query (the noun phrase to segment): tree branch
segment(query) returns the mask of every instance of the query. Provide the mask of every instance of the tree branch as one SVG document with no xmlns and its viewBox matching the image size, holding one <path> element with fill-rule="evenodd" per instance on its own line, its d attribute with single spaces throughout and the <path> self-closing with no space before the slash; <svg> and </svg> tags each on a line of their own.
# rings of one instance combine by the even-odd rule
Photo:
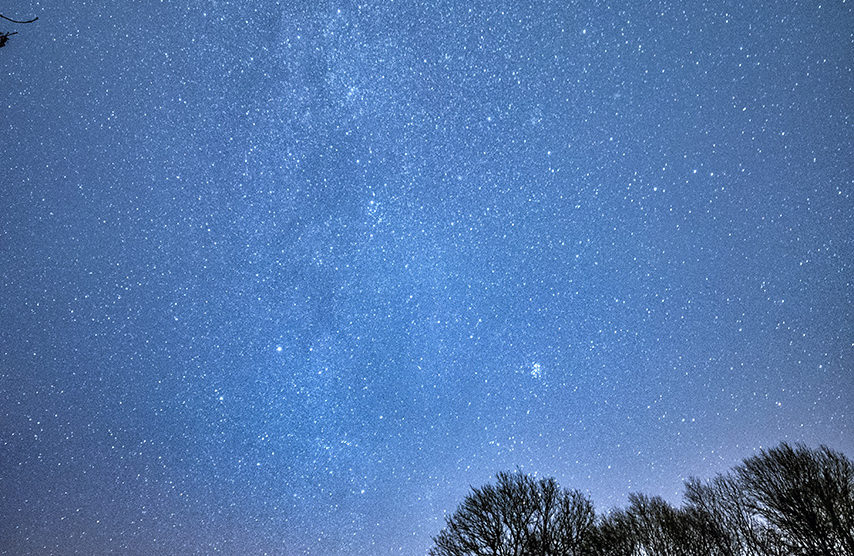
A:
<svg viewBox="0 0 854 556">
<path fill-rule="evenodd" d="M 21 24 L 33 23 L 39 19 L 40 18 L 36 17 L 30 20 L 25 21 L 21 21 L 10 18 L 0 14 L 0 18 L 2 18 L 11 22 Z"/>
</svg>

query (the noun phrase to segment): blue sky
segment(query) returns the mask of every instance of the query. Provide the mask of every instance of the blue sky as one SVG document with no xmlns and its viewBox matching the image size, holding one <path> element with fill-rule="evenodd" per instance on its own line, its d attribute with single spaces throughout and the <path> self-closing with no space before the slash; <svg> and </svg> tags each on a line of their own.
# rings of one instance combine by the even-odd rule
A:
<svg viewBox="0 0 854 556">
<path fill-rule="evenodd" d="M 41 18 L 28 26 L 3 22 L 0 31 L 18 31 L 0 52 L 1 168 L 0 256 L 0 536 L 10 553 L 421 554 L 469 489 L 517 467 L 587 492 L 601 511 L 624 504 L 629 492 L 643 491 L 678 502 L 684 478 L 713 476 L 761 448 L 786 440 L 854 452 L 852 319 L 851 8 L 846 2 L 684 3 L 528 2 L 198 2 L 15 2 L 2 8 L 9 18 Z"/>
</svg>

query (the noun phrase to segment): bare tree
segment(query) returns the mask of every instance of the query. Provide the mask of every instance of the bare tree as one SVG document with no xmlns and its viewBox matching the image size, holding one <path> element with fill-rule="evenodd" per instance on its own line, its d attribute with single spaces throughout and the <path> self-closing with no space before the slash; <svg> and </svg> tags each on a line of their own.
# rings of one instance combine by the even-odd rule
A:
<svg viewBox="0 0 854 556">
<path fill-rule="evenodd" d="M 582 556 L 586 540 L 592 533 L 595 521 L 592 503 L 579 492 L 561 489 L 553 479 L 537 479 L 518 473 L 498 473 L 497 484 L 473 489 L 454 514 L 447 519 L 446 526 L 435 539 L 430 556 Z"/>
<path fill-rule="evenodd" d="M 783 442 L 779 447 L 764 451 L 760 455 L 747 459 L 736 471 L 747 506 L 779 533 L 787 546 L 788 553 L 799 555 L 841 556 L 854 554 L 854 465 L 844 455 L 823 447 L 813 451 L 803 445 L 791 446 Z"/>
<path fill-rule="evenodd" d="M 685 498 L 687 510 L 700 513 L 708 517 L 709 522 L 705 535 L 714 546 L 716 551 L 723 556 L 769 556 L 785 554 L 783 542 L 776 531 L 772 529 L 752 510 L 744 496 L 741 486 L 736 478 L 731 475 L 720 475 L 705 484 L 696 479 L 690 479 L 686 484 Z"/>
<path fill-rule="evenodd" d="M 550 536 L 549 551 L 543 553 L 557 555 L 576 556 L 584 554 L 590 541 L 595 524 L 595 514 L 592 502 L 580 492 L 575 490 L 560 490 L 557 499 L 557 510 L 553 522 L 553 527 L 554 534 Z M 553 482 L 553 478 L 548 480 Z"/>
<path fill-rule="evenodd" d="M 636 556 L 639 549 L 631 517 L 623 510 L 615 510 L 601 519 L 597 525 L 591 545 L 590 554 L 596 556 Z"/>
<path fill-rule="evenodd" d="M 630 494 L 630 506 L 624 510 L 613 511 L 600 521 L 591 554 L 606 556 L 642 556 L 664 554 L 675 556 L 724 556 L 715 546 L 712 533 L 714 529 L 710 517 L 702 511 L 675 508 L 659 497 L 650 497 L 640 494 Z"/>
<path fill-rule="evenodd" d="M 554 479 L 538 480 L 520 473 L 499 473 L 497 483 L 473 490 L 434 541 L 431 556 L 713 556 L 854 556 L 854 464 L 842 454 L 823 447 L 815 450 L 784 444 L 747 459 L 732 472 L 704 482 L 694 479 L 687 481 L 683 505 L 677 509 L 659 497 L 631 494 L 627 509 L 618 509 L 596 520 L 591 501 L 578 492 L 561 489 Z"/>
</svg>

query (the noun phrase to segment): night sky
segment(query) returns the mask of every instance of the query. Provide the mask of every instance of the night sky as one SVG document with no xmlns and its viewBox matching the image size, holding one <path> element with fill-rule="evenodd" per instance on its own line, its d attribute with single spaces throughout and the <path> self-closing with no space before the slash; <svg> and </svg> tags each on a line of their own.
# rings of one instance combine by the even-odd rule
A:
<svg viewBox="0 0 854 556">
<path fill-rule="evenodd" d="M 760 2 L 378 1 L 4 1 L 0 13 L 36 24 L 0 23 L 0 31 L 14 31 L 0 57 L 0 554 L 221 554 L 421 555 L 469 489 L 517 467 L 590 494 L 599 512 L 626 504 L 628 493 L 640 491 L 678 502 L 685 477 L 707 478 L 784 439 L 854 453 L 854 127 L 854 6 L 845 0 Z"/>
</svg>

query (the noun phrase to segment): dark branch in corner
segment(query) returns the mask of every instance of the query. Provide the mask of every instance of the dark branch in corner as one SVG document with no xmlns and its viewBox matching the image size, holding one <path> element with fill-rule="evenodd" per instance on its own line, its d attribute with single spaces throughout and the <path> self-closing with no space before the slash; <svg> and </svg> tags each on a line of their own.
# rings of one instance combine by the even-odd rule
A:
<svg viewBox="0 0 854 556">
<path fill-rule="evenodd" d="M 36 17 L 30 20 L 23 21 L 10 18 L 0 13 L 0 18 L 16 24 L 25 24 L 32 23 L 38 20 L 40 18 Z M 9 32 L 5 33 L 0 33 L 0 48 L 4 47 L 8 41 L 11 36 L 18 34 L 17 32 Z"/>
</svg>

